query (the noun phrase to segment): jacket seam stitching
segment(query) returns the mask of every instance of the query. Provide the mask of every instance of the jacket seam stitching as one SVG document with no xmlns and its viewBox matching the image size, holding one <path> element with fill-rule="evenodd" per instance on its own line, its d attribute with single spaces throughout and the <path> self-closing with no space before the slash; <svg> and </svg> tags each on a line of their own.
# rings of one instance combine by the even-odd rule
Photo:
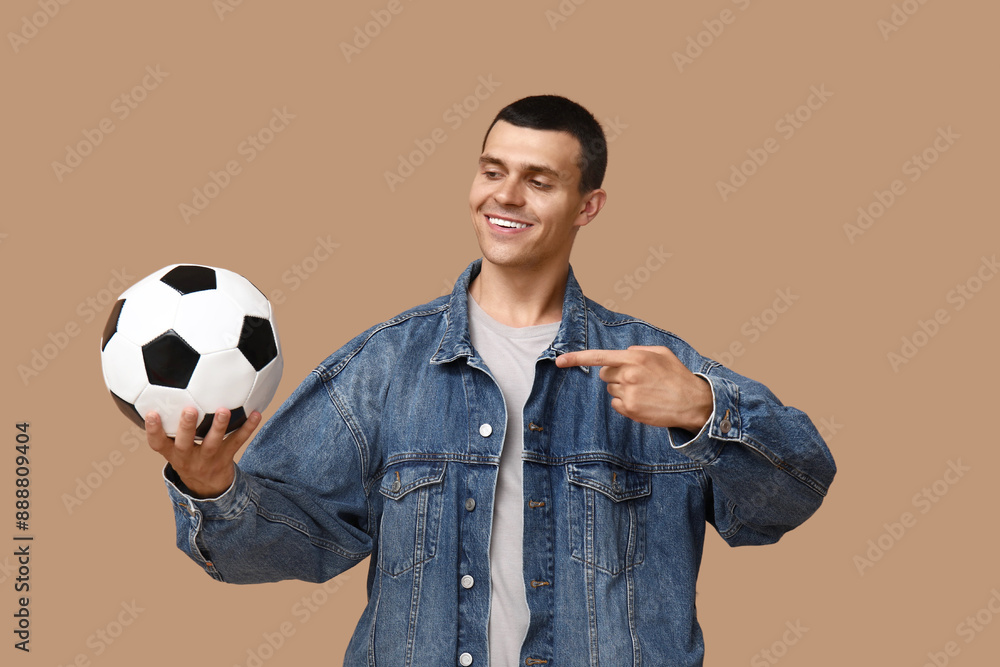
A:
<svg viewBox="0 0 1000 667">
<path fill-rule="evenodd" d="M 317 547 L 352 560 L 360 561 L 369 555 L 370 551 L 360 552 L 353 552 L 340 548 L 334 543 L 323 540 L 312 535 L 298 522 L 284 515 L 272 513 L 265 510 L 258 504 L 256 507 L 256 514 L 268 522 L 273 523 L 281 524 L 304 535 L 309 541 L 313 545 Z"/>
<path fill-rule="evenodd" d="M 745 435 L 740 441 L 745 445 L 764 456 L 773 466 L 786 473 L 792 478 L 801 483 L 814 492 L 821 496 L 827 495 L 828 489 L 813 478 L 794 467 L 788 464 L 782 459 L 776 456 L 761 443 L 755 440 L 750 435 Z"/>
<path fill-rule="evenodd" d="M 412 311 L 398 315 L 373 327 L 365 338 L 340 361 L 329 368 L 322 364 L 312 371 L 318 374 L 324 382 L 331 380 L 363 349 L 372 338 L 384 330 L 397 325 L 415 317 L 421 317 L 438 314 L 447 310 L 450 304 L 446 303 L 431 309 Z"/>
</svg>

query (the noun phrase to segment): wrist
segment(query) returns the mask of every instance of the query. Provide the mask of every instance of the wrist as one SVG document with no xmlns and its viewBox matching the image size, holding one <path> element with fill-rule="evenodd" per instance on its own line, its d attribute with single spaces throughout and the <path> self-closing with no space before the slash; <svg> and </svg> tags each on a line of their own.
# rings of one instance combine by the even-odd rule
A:
<svg viewBox="0 0 1000 667">
<path fill-rule="evenodd" d="M 697 379 L 696 390 L 692 399 L 691 407 L 689 411 L 690 416 L 688 422 L 685 426 L 686 430 L 696 433 L 700 432 L 712 415 L 714 407 L 714 400 L 711 383 L 705 378 L 699 375 L 693 375 Z"/>
<path fill-rule="evenodd" d="M 192 497 L 203 500 L 216 498 L 226 493 L 232 485 L 236 475 L 231 475 L 228 480 L 214 480 L 213 482 L 202 484 L 196 483 L 195 486 L 187 485 L 191 492 Z"/>
<path fill-rule="evenodd" d="M 191 477 L 182 477 L 175 468 L 168 464 L 168 468 L 165 472 L 165 476 L 184 494 L 196 500 L 203 500 L 216 498 L 227 492 L 232 486 L 235 480 L 235 465 L 230 467 L 228 476 L 218 476 L 209 480 L 204 480 Z"/>
</svg>

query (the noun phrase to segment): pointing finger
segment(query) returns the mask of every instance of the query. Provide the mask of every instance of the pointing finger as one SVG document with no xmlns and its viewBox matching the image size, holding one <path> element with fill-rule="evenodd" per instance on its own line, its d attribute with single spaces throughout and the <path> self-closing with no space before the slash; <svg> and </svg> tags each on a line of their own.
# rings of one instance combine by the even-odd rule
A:
<svg viewBox="0 0 1000 667">
<path fill-rule="evenodd" d="M 632 350 L 647 351 L 677 359 L 677 357 L 670 348 L 663 346 L 656 346 L 634 345 L 627 349 Z"/>
<path fill-rule="evenodd" d="M 619 366 L 628 360 L 627 351 L 621 350 L 590 349 L 566 353 L 556 357 L 556 365 L 562 368 L 578 366 Z"/>
</svg>

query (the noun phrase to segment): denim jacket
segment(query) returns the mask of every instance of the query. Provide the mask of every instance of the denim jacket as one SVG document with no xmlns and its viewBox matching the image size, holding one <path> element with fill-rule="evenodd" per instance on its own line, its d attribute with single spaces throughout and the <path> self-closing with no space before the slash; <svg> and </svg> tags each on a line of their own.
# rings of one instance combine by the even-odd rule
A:
<svg viewBox="0 0 1000 667">
<path fill-rule="evenodd" d="M 524 537 L 523 564 L 530 623 L 518 664 L 549 666 L 701 666 L 705 647 L 696 616 L 695 591 L 707 522 L 732 546 L 771 544 L 816 512 L 835 474 L 835 463 L 806 414 L 781 403 L 767 388 L 704 357 L 674 335 L 635 318 L 612 312 L 584 296 L 570 269 L 558 334 L 536 363 L 533 387 L 523 412 Z M 368 602 L 349 643 L 344 664 L 350 667 L 488 665 L 489 547 L 495 485 L 507 418 L 500 389 L 470 342 L 466 289 L 481 267 L 479 259 L 466 268 L 451 294 L 407 311 L 360 334 L 320 364 L 266 422 L 239 461 L 233 485 L 217 499 L 193 500 L 168 464 L 164 474 L 175 511 L 178 546 L 215 579 L 235 584 L 294 579 L 323 583 L 368 557 Z M 712 385 L 713 415 L 699 433 L 640 424 L 616 413 L 596 367 L 557 368 L 556 355 L 586 348 L 623 349 L 631 345 L 663 345 Z"/>
</svg>

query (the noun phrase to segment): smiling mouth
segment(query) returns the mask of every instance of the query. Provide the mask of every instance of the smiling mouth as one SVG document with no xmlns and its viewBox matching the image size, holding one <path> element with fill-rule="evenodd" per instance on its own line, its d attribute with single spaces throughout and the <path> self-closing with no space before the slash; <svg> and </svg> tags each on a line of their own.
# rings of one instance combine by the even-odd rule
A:
<svg viewBox="0 0 1000 667">
<path fill-rule="evenodd" d="M 486 218 L 489 224 L 499 227 L 509 229 L 524 229 L 530 227 L 531 225 L 497 217 L 487 215 Z"/>
</svg>

